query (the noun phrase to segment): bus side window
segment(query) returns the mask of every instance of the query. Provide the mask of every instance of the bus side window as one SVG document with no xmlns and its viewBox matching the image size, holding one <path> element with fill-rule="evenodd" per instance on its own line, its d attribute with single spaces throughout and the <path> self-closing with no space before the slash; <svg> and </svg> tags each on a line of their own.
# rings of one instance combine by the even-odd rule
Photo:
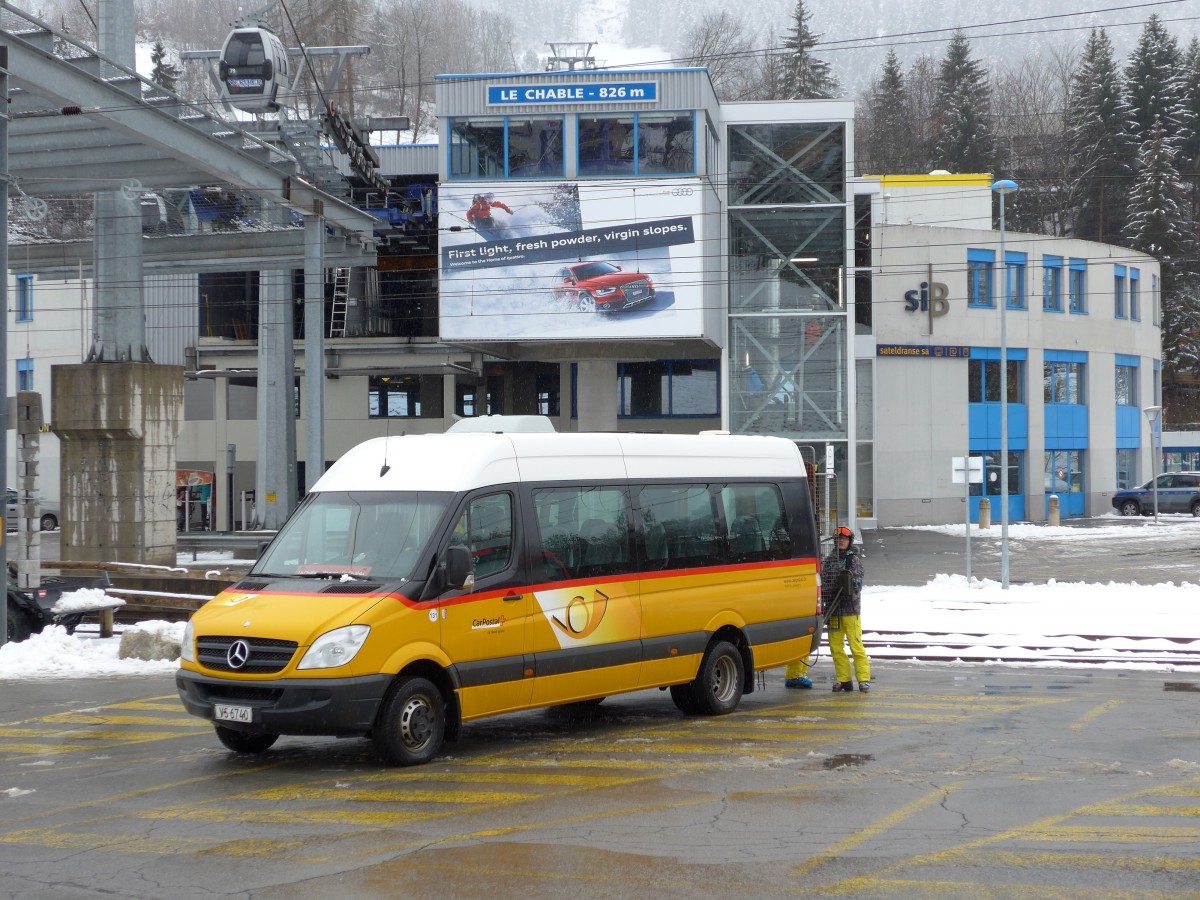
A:
<svg viewBox="0 0 1200 900">
<path fill-rule="evenodd" d="M 473 499 L 455 527 L 448 542 L 450 546 L 465 546 L 469 548 L 474 565 L 474 573 L 477 580 L 507 568 L 512 558 L 513 532 L 511 495 L 505 493 L 497 493 Z"/>
<path fill-rule="evenodd" d="M 748 562 L 791 558 L 791 541 L 781 495 L 776 486 L 767 484 L 732 484 L 723 487 L 721 493 L 722 504 L 729 531 L 729 550 L 734 562 Z"/>
</svg>

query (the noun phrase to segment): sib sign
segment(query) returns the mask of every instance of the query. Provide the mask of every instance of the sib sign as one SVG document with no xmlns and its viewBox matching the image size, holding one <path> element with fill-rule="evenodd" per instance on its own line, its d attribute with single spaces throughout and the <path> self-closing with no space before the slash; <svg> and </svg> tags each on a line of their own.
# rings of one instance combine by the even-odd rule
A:
<svg viewBox="0 0 1200 900">
<path fill-rule="evenodd" d="M 905 303 L 904 310 L 908 312 L 926 312 L 932 317 L 939 317 L 946 314 L 949 310 L 948 295 L 948 288 L 945 284 L 937 282 L 921 282 L 919 288 L 905 292 Z"/>
</svg>

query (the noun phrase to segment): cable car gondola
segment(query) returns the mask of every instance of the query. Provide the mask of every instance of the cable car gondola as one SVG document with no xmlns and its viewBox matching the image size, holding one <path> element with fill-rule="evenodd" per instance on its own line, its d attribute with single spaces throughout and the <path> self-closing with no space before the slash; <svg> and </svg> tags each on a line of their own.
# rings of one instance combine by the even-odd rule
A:
<svg viewBox="0 0 1200 900">
<path fill-rule="evenodd" d="M 222 49 L 219 70 L 222 98 L 241 110 L 253 113 L 277 111 L 288 88 L 289 64 L 287 49 L 272 30 L 260 26 L 234 27 L 227 37 Z"/>
</svg>

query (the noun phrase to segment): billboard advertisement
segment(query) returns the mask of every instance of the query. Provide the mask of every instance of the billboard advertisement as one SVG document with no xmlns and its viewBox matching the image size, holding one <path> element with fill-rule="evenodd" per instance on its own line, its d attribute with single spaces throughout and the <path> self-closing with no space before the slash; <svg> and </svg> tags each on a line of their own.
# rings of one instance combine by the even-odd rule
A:
<svg viewBox="0 0 1200 900">
<path fill-rule="evenodd" d="M 522 182 L 443 184 L 439 192 L 440 267 L 440 335 L 447 340 L 555 340 L 694 337 L 703 335 L 703 291 L 702 190 L 695 178 L 646 181 Z"/>
</svg>

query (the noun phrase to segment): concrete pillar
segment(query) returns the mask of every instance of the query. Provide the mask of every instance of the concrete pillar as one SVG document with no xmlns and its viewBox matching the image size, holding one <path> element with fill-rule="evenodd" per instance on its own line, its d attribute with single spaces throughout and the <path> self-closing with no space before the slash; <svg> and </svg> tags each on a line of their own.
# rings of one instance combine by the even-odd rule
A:
<svg viewBox="0 0 1200 900">
<path fill-rule="evenodd" d="M 989 498 L 985 496 L 981 498 L 979 506 L 979 519 L 978 526 L 980 530 L 986 530 L 990 529 L 991 521 L 991 503 Z"/>
<path fill-rule="evenodd" d="M 581 360 L 578 364 L 577 402 L 578 406 L 578 431 L 583 432 L 612 432 L 617 430 L 618 417 L 617 400 L 617 362 L 605 360 Z"/>
<path fill-rule="evenodd" d="M 1048 499 L 1048 524 L 1052 526 L 1056 526 L 1060 525 L 1060 498 L 1056 495 L 1051 495 Z"/>
<path fill-rule="evenodd" d="M 259 527 L 274 531 L 281 526 L 295 504 L 297 495 L 296 424 L 294 397 L 295 371 L 294 340 L 294 310 L 292 294 L 292 272 L 283 271 L 261 271 L 259 302 L 259 362 L 257 388 L 257 459 L 255 487 Z"/>
<path fill-rule="evenodd" d="M 176 539 L 175 483 L 176 447 L 182 424 L 183 376 L 182 367 L 133 362 L 56 365 L 52 368 L 53 430 L 61 442 L 62 517 L 59 552 L 63 561 L 122 561 L 162 565 L 175 565 Z"/>
</svg>

